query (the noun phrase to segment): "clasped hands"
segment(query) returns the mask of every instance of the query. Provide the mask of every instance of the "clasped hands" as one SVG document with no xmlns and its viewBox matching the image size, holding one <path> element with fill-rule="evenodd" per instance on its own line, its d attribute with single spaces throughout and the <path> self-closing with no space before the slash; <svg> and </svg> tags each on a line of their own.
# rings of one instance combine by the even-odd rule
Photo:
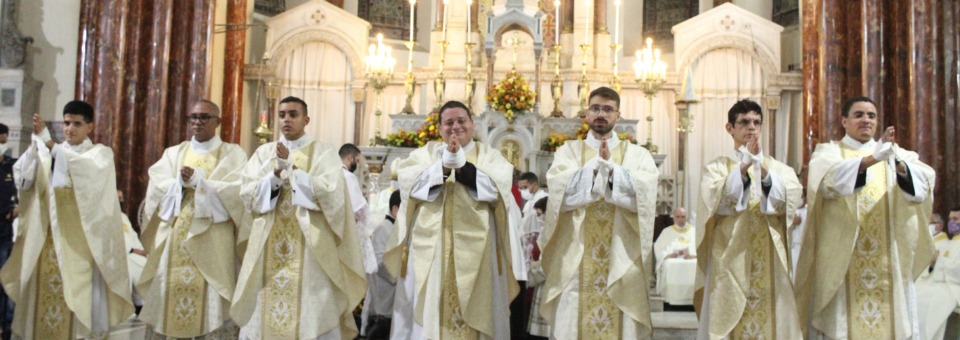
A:
<svg viewBox="0 0 960 340">
<path fill-rule="evenodd" d="M 290 152 L 288 148 L 283 144 L 278 142 L 276 145 L 276 167 L 274 171 L 274 175 L 278 178 L 284 179 L 282 175 L 284 170 L 295 170 L 298 168 L 296 166 L 291 164 L 291 163 L 288 159 Z"/>
<path fill-rule="evenodd" d="M 760 167 L 761 179 L 766 178 L 768 169 L 763 162 L 763 155 L 759 135 L 756 135 L 754 138 L 738 149 L 741 153 L 741 161 L 740 165 L 741 175 L 745 177 L 748 176 L 748 171 L 751 166 L 756 165 Z"/>
<path fill-rule="evenodd" d="M 452 171 L 456 171 L 463 167 L 466 163 L 466 156 L 462 146 L 460 144 L 459 140 L 456 135 L 452 135 L 441 157 L 441 164 L 442 162 L 444 176 L 448 176 Z"/>
</svg>

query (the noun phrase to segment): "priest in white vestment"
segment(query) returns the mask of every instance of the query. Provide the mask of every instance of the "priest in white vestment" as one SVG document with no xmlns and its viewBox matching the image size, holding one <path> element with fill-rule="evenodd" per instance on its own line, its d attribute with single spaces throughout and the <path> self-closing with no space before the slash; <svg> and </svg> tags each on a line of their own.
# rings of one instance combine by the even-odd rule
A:
<svg viewBox="0 0 960 340">
<path fill-rule="evenodd" d="M 602 86 L 590 93 L 586 119 L 591 129 L 585 140 L 568 141 L 557 150 L 554 161 L 546 176 L 550 194 L 543 229 L 538 242 L 542 251 L 541 264 L 546 276 L 544 300 L 539 313 L 551 323 L 554 339 L 646 339 L 652 336 L 653 329 L 650 317 L 647 270 L 651 252 L 659 171 L 650 153 L 644 148 L 619 139 L 613 129 L 620 116 L 620 98 L 616 91 Z"/>
<path fill-rule="evenodd" d="M 122 214 L 117 196 L 114 154 L 110 148 L 100 144 L 93 144 L 87 136 L 93 129 L 94 112 L 92 106 L 82 101 L 72 101 L 65 105 L 63 112 L 65 141 L 56 145 L 38 114 L 33 117 L 34 133 L 31 144 L 14 166 L 16 184 L 20 200 L 20 225 L 11 257 L 0 273 L 0 278 L 7 293 L 16 304 L 13 330 L 15 338 L 46 339 L 103 338 L 109 334 L 109 329 L 133 315 L 132 288 L 127 267 L 127 250 L 124 242 Z"/>
<path fill-rule="evenodd" d="M 521 243 L 523 247 L 524 254 L 524 258 L 529 267 L 531 256 L 536 240 L 540 233 L 542 228 L 542 224 L 539 217 L 534 208 L 537 201 L 548 196 L 547 190 L 541 190 L 538 176 L 531 172 L 521 174 L 518 184 L 522 197 L 525 202 L 522 210 L 521 231 Z"/>
<path fill-rule="evenodd" d="M 241 328 L 240 339 L 352 339 L 358 334 L 352 313 L 365 294 L 366 286 L 358 237 L 350 197 L 346 185 L 337 148 L 314 140 L 303 133 L 309 118 L 306 103 L 295 97 L 287 97 L 280 101 L 278 122 L 282 135 L 279 141 L 261 145 L 242 169 L 241 199 L 252 214 L 252 224 L 233 299 L 231 314 L 234 320 Z"/>
<path fill-rule="evenodd" d="M 935 174 L 932 168 L 920 161 L 918 154 L 903 149 L 896 144 L 894 127 L 887 127 L 880 140 L 873 140 L 878 124 L 878 111 L 872 100 L 865 97 L 856 97 L 846 101 L 841 112 L 841 123 L 845 131 L 844 139 L 817 145 L 810 163 L 807 189 L 809 202 L 808 220 L 797 270 L 796 285 L 801 314 L 809 328 L 807 336 L 811 338 L 823 337 L 834 339 L 903 339 L 920 337 L 914 281 L 933 262 L 934 250 L 927 223 L 932 207 Z"/>
<path fill-rule="evenodd" d="M 917 290 L 918 317 L 921 327 L 921 339 L 944 339 L 948 318 L 954 313 L 960 312 L 960 237 L 946 238 L 946 232 L 938 235 L 944 235 L 945 239 L 937 241 L 937 257 L 931 271 L 925 279 L 917 281 Z M 960 206 L 952 213 L 960 214 Z M 951 224 L 959 222 L 950 221 Z M 960 229 L 959 223 L 956 229 Z"/>
<path fill-rule="evenodd" d="M 657 292 L 663 297 L 665 302 L 674 305 L 692 305 L 695 279 L 696 275 L 696 228 L 688 223 L 686 210 L 678 206 L 674 211 L 674 224 L 662 231 L 654 244 L 654 251 L 656 262 L 657 281 L 656 286 Z"/>
<path fill-rule="evenodd" d="M 192 135 L 192 139 L 166 149 L 160 159 L 149 168 L 149 181 L 144 206 L 144 223 L 143 236 L 149 256 L 137 288 L 145 302 L 140 317 L 148 326 L 152 337 L 188 338 L 213 338 L 236 337 L 236 327 L 230 320 L 230 306 L 236 280 L 236 267 L 239 262 L 236 253 L 236 225 L 243 220 L 244 213 L 243 204 L 240 198 L 240 179 L 238 170 L 247 162 L 247 155 L 239 145 L 222 141 L 216 133 L 220 123 L 220 110 L 216 104 L 207 100 L 197 100 L 186 117 Z"/>
<path fill-rule="evenodd" d="M 444 142 L 431 142 L 413 152 L 401 162 L 398 170 L 402 204 L 395 234 L 384 260 L 398 278 L 391 339 L 506 339 L 510 337 L 509 304 L 519 291 L 512 256 L 519 246 L 519 236 L 512 232 L 508 220 L 508 209 L 519 210 L 512 200 L 511 191 L 513 166 L 495 149 L 483 143 L 473 141 L 474 131 L 473 116 L 463 102 L 449 101 L 439 109 L 439 130 Z"/>
<path fill-rule="evenodd" d="M 700 184 L 697 233 L 698 271 L 694 303 L 700 318 L 698 339 L 802 339 L 802 328 L 797 313 L 791 277 L 787 230 L 788 222 L 801 202 L 802 188 L 794 170 L 788 166 L 764 154 L 759 139 L 764 116 L 760 105 L 747 98 L 734 104 L 727 113 L 728 121 L 724 127 L 734 140 L 734 149 L 705 165 Z"/>
<path fill-rule="evenodd" d="M 366 339 L 389 339 L 396 288 L 396 279 L 389 271 L 383 263 L 383 255 L 389 245 L 390 238 L 394 235 L 396 219 L 399 213 L 401 198 L 399 191 L 394 191 L 390 196 L 388 204 L 390 208 L 389 212 L 381 222 L 373 231 L 371 239 L 378 263 L 378 271 L 372 275 L 368 276 L 368 292 L 364 304 L 364 314 L 363 328 Z"/>
</svg>

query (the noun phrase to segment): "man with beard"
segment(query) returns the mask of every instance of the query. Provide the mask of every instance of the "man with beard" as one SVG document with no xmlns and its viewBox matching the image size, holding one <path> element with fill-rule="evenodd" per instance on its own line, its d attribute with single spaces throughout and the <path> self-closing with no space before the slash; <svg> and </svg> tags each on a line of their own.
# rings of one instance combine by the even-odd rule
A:
<svg viewBox="0 0 960 340">
<path fill-rule="evenodd" d="M 546 175 L 550 196 L 542 232 L 538 241 L 542 251 L 541 262 L 546 278 L 541 315 L 550 322 L 554 339 L 645 339 L 653 336 L 648 301 L 648 280 L 646 276 L 652 244 L 658 176 L 659 172 L 652 157 L 646 149 L 618 139 L 613 129 L 620 116 L 620 98 L 617 92 L 602 86 L 590 93 L 587 115 L 590 130 L 585 140 L 568 141 L 557 150 L 553 164 Z"/>
<path fill-rule="evenodd" d="M 236 286 L 231 314 L 241 328 L 240 339 L 351 339 L 358 334 L 352 313 L 366 292 L 366 284 L 351 201 L 336 148 L 306 136 L 304 130 L 310 119 L 305 101 L 295 97 L 288 97 L 280 100 L 278 121 L 282 134 L 280 140 L 260 146 L 243 168 L 240 196 L 252 214 L 252 227 L 241 234 L 250 234 Z"/>
</svg>

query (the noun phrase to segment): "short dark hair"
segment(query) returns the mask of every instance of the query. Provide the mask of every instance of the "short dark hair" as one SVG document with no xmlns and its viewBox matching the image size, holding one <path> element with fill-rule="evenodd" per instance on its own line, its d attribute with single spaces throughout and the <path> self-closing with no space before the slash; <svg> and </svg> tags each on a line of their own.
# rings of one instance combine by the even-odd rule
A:
<svg viewBox="0 0 960 340">
<path fill-rule="evenodd" d="M 855 96 L 847 99 L 843 102 L 841 116 L 845 118 L 849 116 L 849 112 L 853 105 L 859 102 L 867 102 L 876 105 L 876 104 L 871 98 L 864 96 Z"/>
<path fill-rule="evenodd" d="M 535 173 L 529 172 L 524 172 L 519 178 L 519 180 L 525 181 L 529 183 L 537 183 L 539 186 L 539 181 L 538 177 Z"/>
<path fill-rule="evenodd" d="M 538 200 L 538 201 L 534 203 L 534 208 L 545 212 L 547 207 L 548 199 L 548 197 L 545 197 Z"/>
<path fill-rule="evenodd" d="M 471 121 L 473 120 L 473 116 L 472 112 L 464 103 L 457 101 L 449 101 L 439 108 L 438 113 L 437 121 L 440 122 L 442 121 L 442 114 L 445 110 L 458 108 L 463 109 L 468 113 L 468 116 Z"/>
<path fill-rule="evenodd" d="M 70 114 L 81 115 L 86 123 L 92 123 L 94 120 L 94 110 L 92 106 L 86 102 L 78 100 L 68 102 L 63 109 L 63 115 Z"/>
<path fill-rule="evenodd" d="M 611 100 L 615 101 L 618 109 L 619 109 L 621 102 L 620 95 L 614 90 L 610 88 L 606 87 L 599 87 L 599 88 L 592 90 L 588 98 L 588 101 L 594 97 L 597 96 Z"/>
<path fill-rule="evenodd" d="M 339 155 L 341 159 L 344 159 L 349 156 L 354 155 L 359 155 L 361 154 L 361 150 L 356 146 L 355 145 L 350 143 L 345 143 L 347 144 L 343 144 L 339 150 Z"/>
<path fill-rule="evenodd" d="M 728 123 L 732 125 L 736 123 L 737 118 L 739 115 L 748 113 L 752 111 L 757 113 L 761 118 L 761 123 L 763 119 L 763 114 L 761 106 L 756 102 L 749 99 L 742 99 L 734 104 L 728 111 Z"/>
<path fill-rule="evenodd" d="M 401 203 L 401 197 L 400 192 L 399 190 L 395 190 L 390 196 L 389 201 L 389 207 L 391 210 L 394 206 L 399 207 Z"/>
<path fill-rule="evenodd" d="M 306 103 L 301 99 L 297 97 L 293 96 L 289 96 L 284 98 L 279 102 L 279 104 L 290 103 L 296 103 L 300 104 L 303 108 L 304 114 L 307 115 L 308 113 L 308 107 Z"/>
<path fill-rule="evenodd" d="M 960 211 L 960 206 L 956 206 L 954 207 L 950 210 L 951 212 L 956 211 Z"/>
<path fill-rule="evenodd" d="M 0 135 L 5 134 L 9 134 L 9 128 L 7 125 L 0 123 Z"/>
<path fill-rule="evenodd" d="M 212 106 L 214 108 L 214 112 L 209 112 L 208 114 L 219 117 L 220 115 L 220 109 L 218 105 L 212 101 L 207 99 L 201 98 L 195 101 L 193 105 L 204 104 Z"/>
</svg>

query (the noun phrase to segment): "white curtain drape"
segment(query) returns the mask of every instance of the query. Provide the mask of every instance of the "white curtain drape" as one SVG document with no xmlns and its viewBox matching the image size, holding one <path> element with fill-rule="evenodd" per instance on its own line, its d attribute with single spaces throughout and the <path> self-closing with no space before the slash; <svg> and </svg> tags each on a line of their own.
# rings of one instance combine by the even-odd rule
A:
<svg viewBox="0 0 960 340">
<path fill-rule="evenodd" d="M 653 118 L 653 143 L 658 146 L 658 153 L 668 155 L 660 166 L 660 173 L 662 177 L 671 177 L 675 175 L 678 163 L 678 135 L 677 128 L 679 121 L 679 115 L 675 106 L 676 96 L 674 90 L 660 90 L 652 100 Z M 647 118 L 650 112 L 650 103 L 640 89 L 623 89 L 621 96 L 621 119 L 634 119 L 639 120 L 636 127 L 637 132 L 634 136 L 639 144 L 645 144 L 648 136 L 648 125 Z"/>
<path fill-rule="evenodd" d="M 355 105 L 351 97 L 350 84 L 352 77 L 352 67 L 347 55 L 333 45 L 325 42 L 316 41 L 306 43 L 278 59 L 276 71 L 280 84 L 280 98 L 295 96 L 304 100 L 307 104 L 311 121 L 306 128 L 306 134 L 318 140 L 339 146 L 344 143 L 353 141 L 355 122 Z M 277 138 L 280 134 L 279 129 L 275 127 Z"/>
<path fill-rule="evenodd" d="M 703 166 L 720 156 L 725 155 L 734 150 L 734 142 L 725 128 L 727 121 L 727 113 L 732 105 L 740 99 L 749 98 L 763 105 L 764 75 L 760 65 L 747 52 L 729 48 L 710 51 L 699 58 L 694 64 L 693 75 L 694 87 L 700 102 L 691 106 L 691 111 L 694 115 L 694 132 L 688 135 L 688 142 L 686 166 L 686 185 L 684 189 L 685 205 L 688 211 L 695 211 L 699 197 L 699 186 Z"/>
</svg>

